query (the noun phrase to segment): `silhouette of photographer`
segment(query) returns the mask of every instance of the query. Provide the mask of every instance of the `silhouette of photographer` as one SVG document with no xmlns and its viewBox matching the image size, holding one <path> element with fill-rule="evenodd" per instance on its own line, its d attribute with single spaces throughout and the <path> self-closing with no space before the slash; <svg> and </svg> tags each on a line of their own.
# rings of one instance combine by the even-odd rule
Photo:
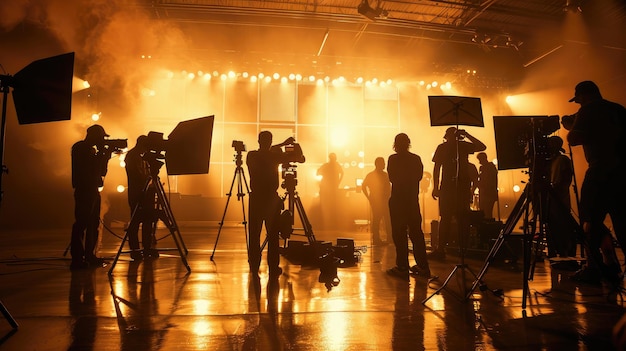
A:
<svg viewBox="0 0 626 351">
<path fill-rule="evenodd" d="M 449 127 L 444 136 L 444 142 L 437 147 L 432 160 L 434 164 L 433 178 L 434 179 L 432 195 L 433 199 L 439 200 L 440 223 L 437 249 L 428 256 L 434 259 L 445 259 L 445 248 L 452 238 L 451 233 L 468 233 L 470 224 L 469 219 L 470 210 L 469 203 L 471 196 L 471 180 L 468 170 L 468 155 L 487 149 L 484 144 L 464 130 L 459 130 L 455 127 Z M 456 219 L 456 226 L 453 228 L 453 219 Z"/>
<path fill-rule="evenodd" d="M 622 177 L 626 168 L 625 142 L 626 132 L 626 107 L 604 99 L 597 85 L 591 81 L 582 81 L 575 86 L 575 96 L 568 101 L 577 103 L 581 105 L 575 116 L 564 116 L 561 121 L 564 128 L 568 130 L 567 140 L 571 146 L 582 145 L 588 167 L 582 184 L 580 196 L 580 219 L 586 239 L 586 248 L 590 257 L 585 268 L 575 274 L 572 279 L 586 283 L 599 284 L 603 278 L 615 285 L 621 284 L 622 279 L 620 266 L 616 259 L 611 236 L 604 225 L 605 216 L 610 215 L 616 237 L 622 249 L 626 251 L 626 205 L 624 201 L 626 191 Z"/>
<path fill-rule="evenodd" d="M 155 245 L 154 232 L 154 226 L 157 220 L 156 203 L 156 190 L 153 184 L 148 184 L 151 175 L 150 162 L 160 162 L 155 159 L 151 160 L 148 147 L 148 136 L 142 135 L 137 138 L 136 146 L 128 151 L 125 158 L 128 190 L 128 200 L 131 212 L 131 220 L 127 229 L 129 244 L 131 251 L 131 258 L 134 260 L 140 260 L 144 258 L 154 258 L 158 257 L 158 251 L 152 247 Z M 140 225 L 142 232 L 142 239 L 143 253 L 140 249 L 138 234 Z"/>
<path fill-rule="evenodd" d="M 109 137 L 102 126 L 96 124 L 87 128 L 85 139 L 77 142 L 71 148 L 72 184 L 74 189 L 75 211 L 75 221 L 72 228 L 70 248 L 71 258 L 70 270 L 92 267 L 100 267 L 104 266 L 104 260 L 96 256 L 96 248 L 100 219 L 101 199 L 99 188 L 103 186 L 104 177 L 108 170 L 108 162 L 116 148 L 107 147 L 105 137 Z"/>
<path fill-rule="evenodd" d="M 270 277 L 277 278 L 283 272 L 279 265 L 280 259 L 279 255 L 280 215 L 284 206 L 283 201 L 278 194 L 279 180 L 278 166 L 294 162 L 304 162 L 304 157 L 301 150 L 293 137 L 289 137 L 282 143 L 272 146 L 273 137 L 270 131 L 261 131 L 258 136 L 259 149 L 251 151 L 247 154 L 246 162 L 250 177 L 249 218 L 248 249 L 248 258 L 251 274 L 258 274 L 262 255 L 261 248 L 261 234 L 264 222 L 267 234 L 267 244 L 268 248 L 267 259 Z M 294 145 L 294 152 L 283 152 L 282 147 L 288 145 Z"/>
</svg>

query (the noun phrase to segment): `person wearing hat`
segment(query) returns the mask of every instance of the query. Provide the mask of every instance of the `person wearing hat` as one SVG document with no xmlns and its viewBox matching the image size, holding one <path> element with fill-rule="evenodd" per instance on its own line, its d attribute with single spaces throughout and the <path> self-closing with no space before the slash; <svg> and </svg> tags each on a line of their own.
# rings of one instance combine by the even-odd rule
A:
<svg viewBox="0 0 626 351">
<path fill-rule="evenodd" d="M 622 278 L 619 262 L 616 262 L 611 237 L 603 223 L 607 215 L 610 215 L 616 237 L 622 249 L 626 251 L 626 205 L 624 201 L 626 194 L 626 186 L 622 179 L 626 163 L 624 150 L 625 140 L 626 107 L 603 98 L 597 85 L 591 81 L 582 81 L 575 86 L 575 96 L 568 101 L 579 103 L 580 107 L 574 118 L 562 118 L 563 127 L 568 130 L 567 140 L 571 146 L 582 145 L 588 167 L 582 184 L 580 198 L 580 220 L 585 234 L 589 260 L 587 266 L 572 277 L 576 280 L 589 283 L 600 284 L 603 277 L 613 284 L 620 284 Z"/>
<path fill-rule="evenodd" d="M 101 125 L 91 125 L 87 130 L 85 139 L 77 142 L 73 145 L 71 151 L 72 185 L 74 189 L 75 209 L 75 221 L 72 228 L 70 248 L 71 258 L 70 269 L 74 270 L 83 268 L 103 266 L 104 261 L 96 256 L 95 252 L 99 229 L 101 200 L 99 188 L 103 186 L 103 179 L 107 172 L 108 166 L 108 161 L 111 157 L 112 150 L 105 146 L 105 137 L 109 136 Z"/>
</svg>

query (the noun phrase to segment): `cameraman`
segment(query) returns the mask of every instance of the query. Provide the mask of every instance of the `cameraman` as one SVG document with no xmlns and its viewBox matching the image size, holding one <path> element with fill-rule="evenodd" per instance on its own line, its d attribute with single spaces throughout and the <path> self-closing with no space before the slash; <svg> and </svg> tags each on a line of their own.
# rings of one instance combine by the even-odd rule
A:
<svg viewBox="0 0 626 351">
<path fill-rule="evenodd" d="M 625 234 L 626 206 L 624 200 L 626 193 L 624 182 L 620 179 L 625 169 L 626 161 L 624 153 L 626 110 L 622 105 L 603 99 L 597 85 L 591 81 L 582 81 L 575 86 L 575 96 L 568 101 L 577 103 L 581 106 L 574 118 L 562 118 L 562 125 L 569 131 L 567 138 L 570 145 L 582 145 L 588 168 L 581 188 L 580 209 L 580 220 L 586 237 L 589 260 L 586 268 L 578 272 L 573 278 L 579 281 L 598 284 L 603 277 L 615 285 L 621 283 L 620 266 L 616 259 L 610 234 L 603 225 L 606 215 L 610 214 L 617 239 L 624 250 L 626 246 Z"/>
<path fill-rule="evenodd" d="M 131 220 L 127 229 L 129 244 L 131 251 L 131 258 L 134 260 L 140 260 L 144 258 L 158 258 L 158 250 L 153 249 L 154 233 L 154 225 L 157 217 L 155 205 L 156 192 L 154 184 L 147 184 L 151 175 L 150 160 L 146 158 L 150 152 L 148 149 L 148 136 L 142 135 L 137 138 L 136 146 L 128 151 L 125 158 L 128 190 L 128 200 L 131 212 Z M 138 233 L 140 224 L 142 228 L 142 238 L 143 254 L 139 248 L 139 244 Z"/>
<path fill-rule="evenodd" d="M 277 278 L 283 271 L 279 266 L 279 219 L 283 205 L 282 199 L 277 192 L 279 185 L 279 178 L 278 169 L 279 165 L 294 162 L 304 162 L 304 157 L 293 137 L 287 138 L 283 143 L 272 146 L 273 135 L 268 131 L 261 131 L 258 137 L 259 149 L 248 152 L 246 160 L 250 177 L 249 220 L 248 251 L 248 259 L 251 273 L 258 274 L 262 254 L 260 238 L 264 221 L 266 227 L 268 243 L 268 251 L 267 258 L 270 277 Z M 295 149 L 294 153 L 286 153 L 280 148 L 287 145 L 294 145 Z"/>
<path fill-rule="evenodd" d="M 108 162 L 114 149 L 106 146 L 105 137 L 109 136 L 101 125 L 91 125 L 87 130 L 85 139 L 75 143 L 71 148 L 72 184 L 74 189 L 75 209 L 75 221 L 72 228 L 70 250 L 72 258 L 70 268 L 71 270 L 93 267 L 104 266 L 104 260 L 97 257 L 95 251 L 98 235 L 100 217 L 101 199 L 99 188 L 103 186 L 103 179 L 108 169 Z"/>
</svg>

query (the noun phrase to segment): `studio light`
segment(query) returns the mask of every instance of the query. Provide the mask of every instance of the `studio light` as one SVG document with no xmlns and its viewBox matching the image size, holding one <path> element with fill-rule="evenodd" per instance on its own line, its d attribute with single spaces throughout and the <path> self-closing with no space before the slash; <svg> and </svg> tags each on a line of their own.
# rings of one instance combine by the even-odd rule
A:
<svg viewBox="0 0 626 351">
<path fill-rule="evenodd" d="M 376 10 L 369 5 L 368 0 L 363 0 L 357 8 L 359 14 L 364 16 L 372 21 L 374 21 L 379 18 L 387 18 L 388 12 L 382 9 L 377 4 Z"/>
</svg>

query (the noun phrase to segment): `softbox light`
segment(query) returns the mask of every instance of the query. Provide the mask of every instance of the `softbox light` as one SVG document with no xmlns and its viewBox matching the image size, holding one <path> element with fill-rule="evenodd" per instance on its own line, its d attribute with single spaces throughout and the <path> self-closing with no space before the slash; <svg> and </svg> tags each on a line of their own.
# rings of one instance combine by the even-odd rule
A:
<svg viewBox="0 0 626 351">
<path fill-rule="evenodd" d="M 530 167 L 531 162 L 532 144 L 537 137 L 543 137 L 555 132 L 560 126 L 558 116 L 493 116 L 496 150 L 499 170 L 526 168 Z"/>
<path fill-rule="evenodd" d="M 166 160 L 167 174 L 172 175 L 205 174 L 209 172 L 210 153 L 211 149 L 213 125 L 214 125 L 214 116 L 208 116 L 180 122 L 169 135 L 167 142 Z"/>
<path fill-rule="evenodd" d="M 13 98 L 19 124 L 29 124 L 65 120 L 69 120 L 71 116 L 72 84 L 74 60 L 74 53 L 69 53 L 35 61 L 22 69 L 13 78 Z"/>
</svg>

